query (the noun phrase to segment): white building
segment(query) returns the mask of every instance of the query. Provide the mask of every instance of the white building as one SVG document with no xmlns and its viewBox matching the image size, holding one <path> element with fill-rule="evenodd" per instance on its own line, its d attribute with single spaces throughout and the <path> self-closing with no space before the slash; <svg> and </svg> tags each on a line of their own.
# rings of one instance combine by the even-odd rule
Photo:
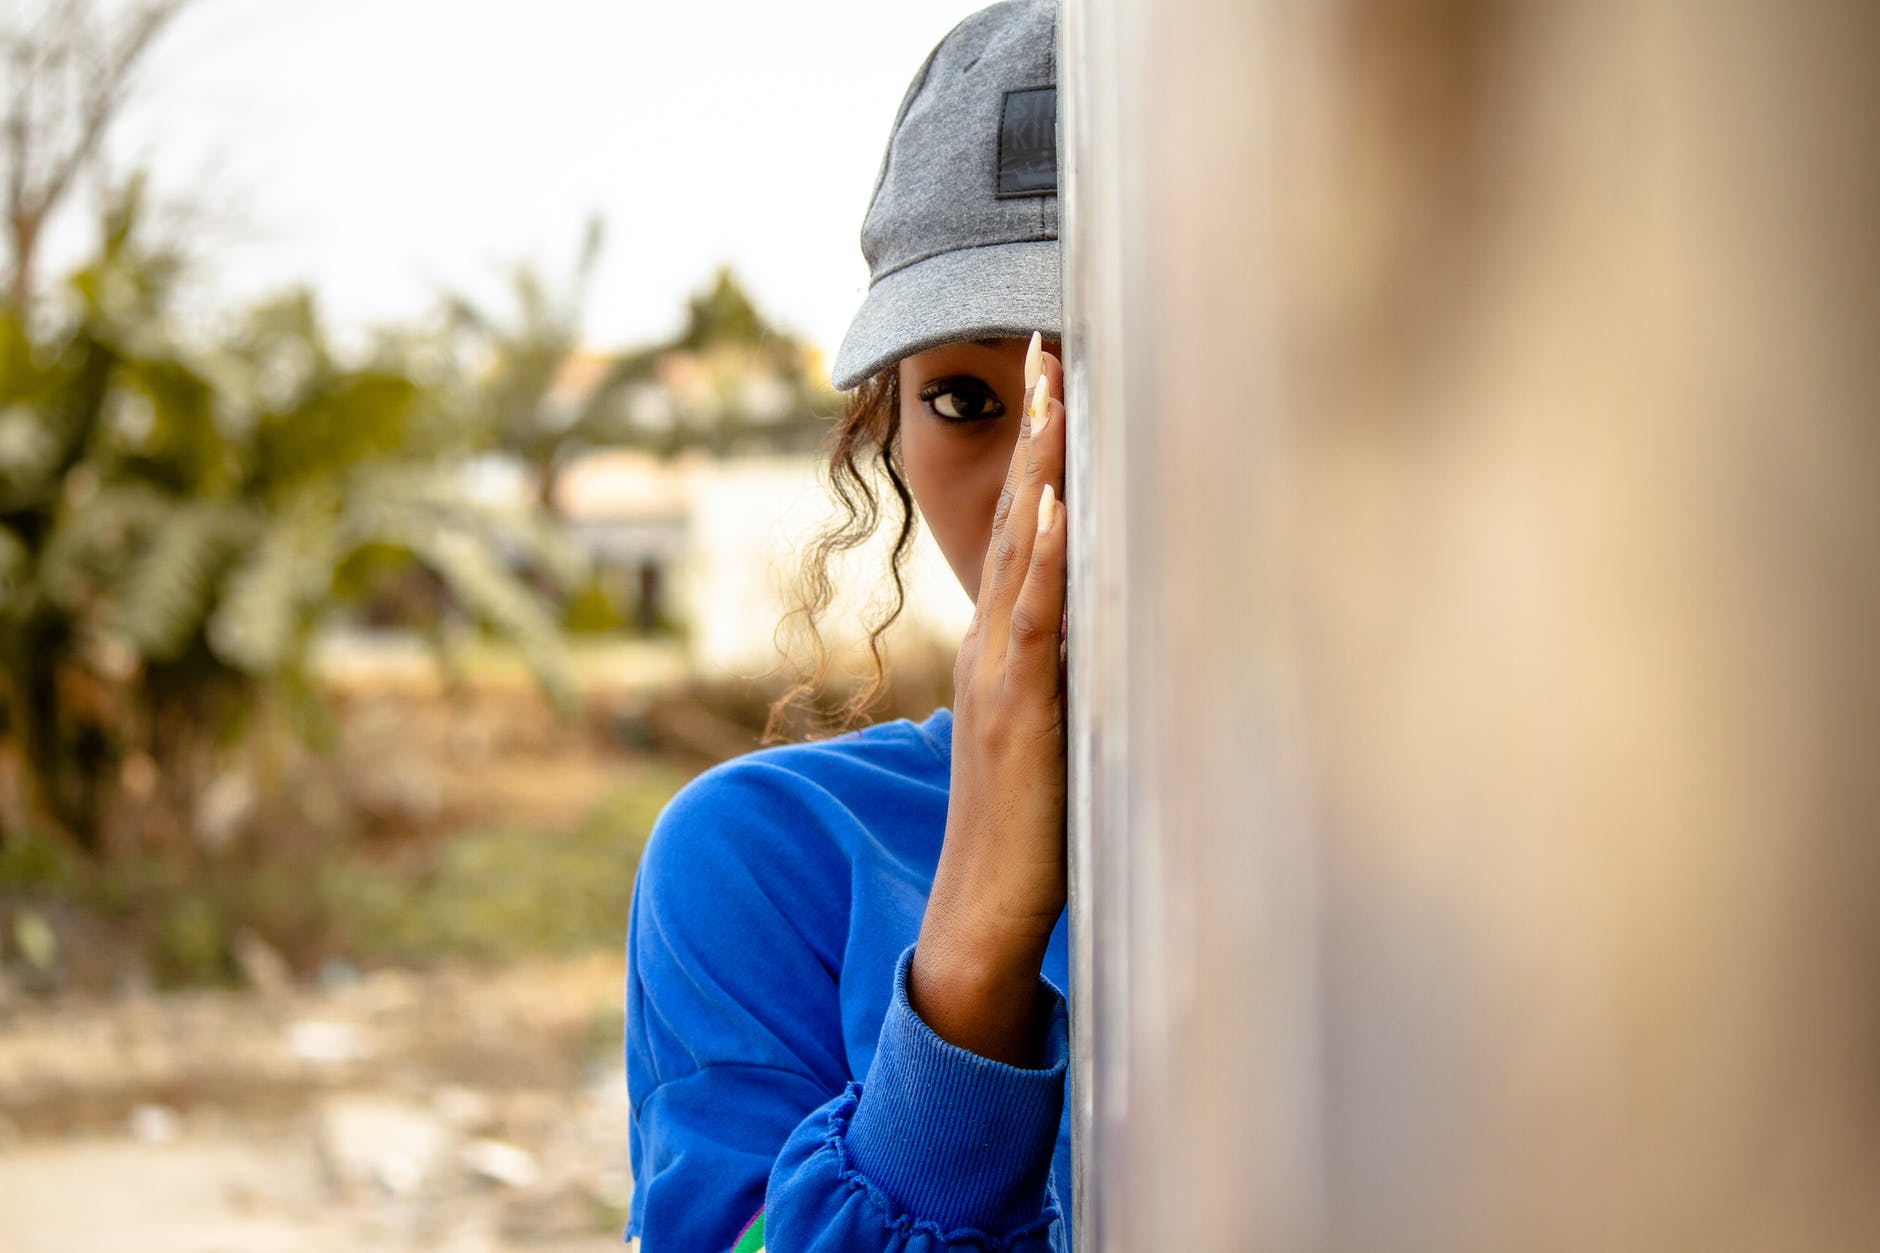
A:
<svg viewBox="0 0 1880 1253">
<path fill-rule="evenodd" d="M 614 450 L 588 454 L 568 464 L 558 484 L 557 503 L 575 536 L 596 559 L 612 569 L 628 571 L 641 594 L 663 605 L 663 613 L 683 624 L 691 663 L 699 673 L 754 675 L 770 669 L 778 659 L 774 633 L 789 607 L 802 550 L 834 509 L 814 458 L 785 456 L 727 458 L 688 454 L 668 463 L 641 452 Z M 932 540 L 922 530 L 908 568 L 907 606 L 895 631 L 950 643 L 957 640 L 971 618 L 972 605 Z M 825 620 L 825 634 L 834 649 L 857 646 L 864 637 L 862 619 L 872 601 L 887 594 L 888 534 L 881 534 L 841 560 L 836 576 L 842 595 Z"/>
</svg>

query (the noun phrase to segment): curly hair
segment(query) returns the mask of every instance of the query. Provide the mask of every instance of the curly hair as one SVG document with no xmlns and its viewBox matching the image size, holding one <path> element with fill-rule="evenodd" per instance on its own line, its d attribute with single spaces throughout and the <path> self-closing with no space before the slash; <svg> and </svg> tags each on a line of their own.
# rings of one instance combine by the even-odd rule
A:
<svg viewBox="0 0 1880 1253">
<path fill-rule="evenodd" d="M 768 745 L 788 738 L 782 728 L 799 709 L 808 714 L 813 730 L 836 732 L 852 729 L 889 687 L 883 635 L 901 614 L 906 602 L 905 566 L 914 546 L 918 516 L 906 480 L 899 438 L 899 372 L 897 363 L 865 380 L 852 391 L 832 435 L 823 472 L 838 513 L 806 548 L 796 582 L 796 603 L 776 628 L 780 650 L 792 622 L 801 622 L 810 643 L 810 664 L 795 663 L 795 681 L 771 705 L 762 741 Z M 834 717 L 819 714 L 814 705 L 828 678 L 829 651 L 820 626 L 838 591 L 829 569 L 833 559 L 866 543 L 881 524 L 885 504 L 895 508 L 895 536 L 888 563 L 893 595 L 874 606 L 867 639 L 875 673 L 867 686 L 851 694 Z M 892 490 L 892 502 L 879 485 L 883 478 Z"/>
</svg>

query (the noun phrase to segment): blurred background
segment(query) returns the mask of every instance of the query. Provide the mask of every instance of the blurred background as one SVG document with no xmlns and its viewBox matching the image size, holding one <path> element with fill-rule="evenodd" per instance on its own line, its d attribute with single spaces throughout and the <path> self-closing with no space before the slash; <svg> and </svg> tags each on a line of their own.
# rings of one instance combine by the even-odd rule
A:
<svg viewBox="0 0 1880 1253">
<path fill-rule="evenodd" d="M 802 542 L 827 518 L 816 457 L 837 406 L 824 366 L 867 282 L 855 235 L 909 74 L 973 0 L 688 6 L 552 0 L 525 5 L 434 0 L 0 0 L 0 744 L 0 1243 L 10 1250 L 113 1248 L 133 1228 L 142 1249 L 615 1248 L 630 1189 L 619 1061 L 621 952 L 635 860 L 653 816 L 685 778 L 757 743 L 769 701 L 785 687 L 773 638 Z M 893 649 L 896 682 L 877 718 L 926 713 L 949 695 L 951 647 L 971 608 L 937 553 L 922 543 Z M 882 586 L 884 548 L 852 553 L 850 597 L 832 610 L 833 709 L 866 671 L 859 627 Z"/>
</svg>

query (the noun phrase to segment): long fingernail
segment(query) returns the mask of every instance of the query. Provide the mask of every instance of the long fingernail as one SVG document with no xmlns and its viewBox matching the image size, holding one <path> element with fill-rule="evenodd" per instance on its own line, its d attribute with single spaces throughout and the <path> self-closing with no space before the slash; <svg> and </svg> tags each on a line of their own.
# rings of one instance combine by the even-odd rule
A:
<svg viewBox="0 0 1880 1253">
<path fill-rule="evenodd" d="M 1051 484 L 1046 483 L 1040 498 L 1037 527 L 1040 535 L 1049 531 L 1055 514 L 1055 493 Z"/>
<path fill-rule="evenodd" d="M 1025 386 L 1028 393 L 1034 388 L 1042 372 L 1042 340 L 1040 332 L 1034 331 L 1029 342 L 1025 363 Z"/>
<path fill-rule="evenodd" d="M 1050 421 L 1049 406 L 1049 380 L 1040 374 L 1031 392 L 1031 412 L 1030 435 L 1034 439 L 1043 431 Z"/>
</svg>

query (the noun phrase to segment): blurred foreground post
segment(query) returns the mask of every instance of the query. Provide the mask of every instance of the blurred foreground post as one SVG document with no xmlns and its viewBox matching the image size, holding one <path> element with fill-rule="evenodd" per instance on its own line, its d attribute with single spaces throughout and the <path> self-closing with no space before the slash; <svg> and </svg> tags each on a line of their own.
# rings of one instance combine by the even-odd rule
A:
<svg viewBox="0 0 1880 1253">
<path fill-rule="evenodd" d="M 1064 0 L 1062 83 L 1075 540 L 1073 727 L 1080 1246 L 1114 1251 L 1869 1250 L 1880 1246 L 1880 215 L 1880 7 L 1829 0 L 1590 0 L 1569 6 L 1453 0 Z"/>
</svg>

